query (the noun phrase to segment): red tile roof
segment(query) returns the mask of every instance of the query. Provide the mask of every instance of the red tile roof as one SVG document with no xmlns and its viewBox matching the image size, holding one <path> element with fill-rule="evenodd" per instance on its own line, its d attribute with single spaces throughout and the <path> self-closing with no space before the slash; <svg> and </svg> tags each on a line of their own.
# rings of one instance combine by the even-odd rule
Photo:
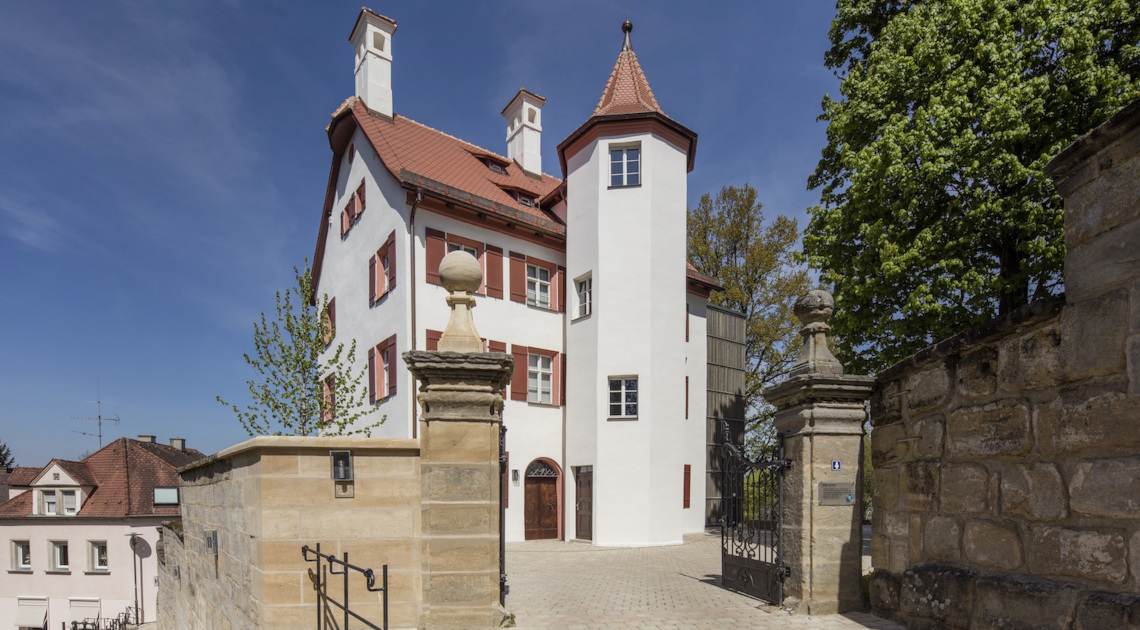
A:
<svg viewBox="0 0 1140 630">
<path fill-rule="evenodd" d="M 658 104 L 630 43 L 629 33 L 632 29 L 632 25 L 627 19 L 622 28 L 626 33 L 625 42 L 593 114 L 598 116 L 650 112 L 664 113 Z"/>
<path fill-rule="evenodd" d="M 155 487 L 177 487 L 179 483 L 178 468 L 202 458 L 205 454 L 193 449 L 183 451 L 161 444 L 141 442 L 121 437 L 79 462 L 54 460 L 82 485 L 95 485 L 94 489 L 80 508 L 78 516 L 179 515 L 179 506 L 153 506 L 153 491 Z M 0 516 L 29 516 L 32 510 L 31 492 L 27 492 L 0 504 Z M 18 471 L 24 470 L 33 472 L 29 481 L 45 469 L 17 469 L 12 476 Z"/>
<path fill-rule="evenodd" d="M 30 484 L 39 473 L 41 469 L 37 468 L 23 467 L 16 467 L 8 477 L 6 483 L 10 486 L 26 486 Z"/>
<path fill-rule="evenodd" d="M 564 225 L 556 215 L 521 203 L 503 188 L 525 191 L 538 200 L 562 183 L 559 178 L 545 174 L 538 177 L 526 174 L 517 163 L 502 156 L 397 114 L 390 119 L 369 110 L 361 99 L 351 96 L 333 115 L 334 121 L 350 113 L 368 138 L 387 169 L 400 181 L 420 185 L 426 180 L 437 182 L 446 188 L 450 195 L 467 202 L 473 196 L 502 207 L 506 211 L 522 215 L 521 219 L 535 219 L 564 235 Z M 504 166 L 505 174 L 498 174 L 485 164 L 485 158 Z"/>
</svg>

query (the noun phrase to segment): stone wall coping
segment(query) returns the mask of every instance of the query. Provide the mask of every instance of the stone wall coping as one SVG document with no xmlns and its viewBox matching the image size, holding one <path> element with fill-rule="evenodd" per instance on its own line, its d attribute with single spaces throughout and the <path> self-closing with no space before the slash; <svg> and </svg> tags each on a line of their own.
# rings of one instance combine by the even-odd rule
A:
<svg viewBox="0 0 1140 630">
<path fill-rule="evenodd" d="M 1064 179 L 1073 173 L 1085 161 L 1132 130 L 1140 125 L 1140 99 L 1136 99 L 1117 112 L 1100 125 L 1064 149 L 1045 166 L 1044 173 L 1056 181 Z"/>
<path fill-rule="evenodd" d="M 314 450 L 347 449 L 358 451 L 419 451 L 420 444 L 418 439 L 327 436 L 258 436 L 222 450 L 217 453 L 177 469 L 179 474 L 231 458 L 246 452 L 285 449 L 309 449 Z"/>
<path fill-rule="evenodd" d="M 915 367 L 955 354 L 964 349 L 999 339 L 1020 328 L 1042 322 L 1059 316 L 1065 304 L 1065 293 L 1032 302 L 1010 312 L 999 316 L 973 329 L 963 331 L 919 351 L 884 369 L 877 374 L 876 378 L 879 383 L 883 383 L 908 372 Z"/>
</svg>

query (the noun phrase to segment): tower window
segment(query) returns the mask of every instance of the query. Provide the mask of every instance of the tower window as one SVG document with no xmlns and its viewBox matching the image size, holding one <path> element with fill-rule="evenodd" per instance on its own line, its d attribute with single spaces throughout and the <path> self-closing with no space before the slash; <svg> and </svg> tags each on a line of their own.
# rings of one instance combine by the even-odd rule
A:
<svg viewBox="0 0 1140 630">
<path fill-rule="evenodd" d="M 640 186 L 640 145 L 631 147 L 611 147 L 610 151 L 611 161 L 611 187 Z"/>
<path fill-rule="evenodd" d="M 636 418 L 638 414 L 638 379 L 635 375 L 625 377 L 610 377 L 609 382 L 609 417 L 614 418 Z"/>
<path fill-rule="evenodd" d="M 577 309 L 577 316 L 582 317 L 588 315 L 592 312 L 592 277 L 587 276 L 576 281 L 576 290 L 578 298 Z"/>
<path fill-rule="evenodd" d="M 380 51 L 384 51 L 385 47 L 385 38 L 383 34 L 379 32 L 373 32 L 373 47 Z"/>
</svg>

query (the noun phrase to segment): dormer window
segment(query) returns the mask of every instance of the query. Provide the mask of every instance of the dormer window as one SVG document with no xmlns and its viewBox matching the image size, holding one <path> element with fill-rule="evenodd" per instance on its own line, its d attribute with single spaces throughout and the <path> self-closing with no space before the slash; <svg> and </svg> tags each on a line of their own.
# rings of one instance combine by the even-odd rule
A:
<svg viewBox="0 0 1140 630">
<path fill-rule="evenodd" d="M 517 201 L 521 204 L 528 207 L 535 207 L 535 199 L 525 194 L 519 193 L 516 197 Z"/>
<path fill-rule="evenodd" d="M 62 497 L 63 513 L 65 515 L 75 515 L 77 512 L 77 493 L 73 490 L 65 490 L 61 492 Z"/>
<path fill-rule="evenodd" d="M 506 169 L 502 165 L 489 159 L 484 161 L 485 164 L 491 171 L 501 175 L 506 175 Z"/>
<path fill-rule="evenodd" d="M 57 500 L 55 491 L 44 491 L 42 495 L 43 497 L 43 509 L 45 515 L 57 515 Z"/>
</svg>

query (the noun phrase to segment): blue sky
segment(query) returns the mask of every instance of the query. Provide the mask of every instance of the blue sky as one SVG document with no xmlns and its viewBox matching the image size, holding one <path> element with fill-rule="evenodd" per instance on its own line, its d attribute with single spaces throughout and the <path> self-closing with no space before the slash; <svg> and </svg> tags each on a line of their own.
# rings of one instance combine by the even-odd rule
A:
<svg viewBox="0 0 1140 630">
<path fill-rule="evenodd" d="M 331 155 L 324 129 L 334 108 L 353 92 L 353 51 L 346 40 L 360 7 L 359 2 L 43 2 L 6 2 L 0 8 L 0 328 L 0 434 L 21 465 L 42 465 L 52 457 L 73 458 L 96 448 L 95 425 L 70 418 L 94 415 L 98 381 L 106 415 L 119 414 L 121 424 L 104 426 L 104 440 L 140 434 L 187 438 L 189 445 L 210 453 L 247 438 L 232 414 L 215 401 L 216 394 L 243 403 L 249 370 L 240 355 L 252 345 L 252 323 L 262 311 L 273 312 L 274 293 L 292 282 L 291 267 L 313 252 Z M 634 22 L 633 46 L 664 111 L 699 134 L 695 171 L 689 176 L 689 204 L 727 184 L 756 186 L 768 215 L 787 214 L 805 223 L 806 211 L 819 197 L 805 186 L 825 143 L 825 125 L 815 121 L 824 93 L 838 94 L 838 82 L 822 62 L 834 7 L 826 2 L 523 2 L 519 1 L 385 2 L 370 7 L 395 19 L 393 85 L 396 112 L 497 152 L 506 153 L 501 109 L 521 86 L 545 96 L 543 154 L 545 170 L 559 175 L 555 146 L 591 114 L 620 48 L 625 14 Z"/>
</svg>

